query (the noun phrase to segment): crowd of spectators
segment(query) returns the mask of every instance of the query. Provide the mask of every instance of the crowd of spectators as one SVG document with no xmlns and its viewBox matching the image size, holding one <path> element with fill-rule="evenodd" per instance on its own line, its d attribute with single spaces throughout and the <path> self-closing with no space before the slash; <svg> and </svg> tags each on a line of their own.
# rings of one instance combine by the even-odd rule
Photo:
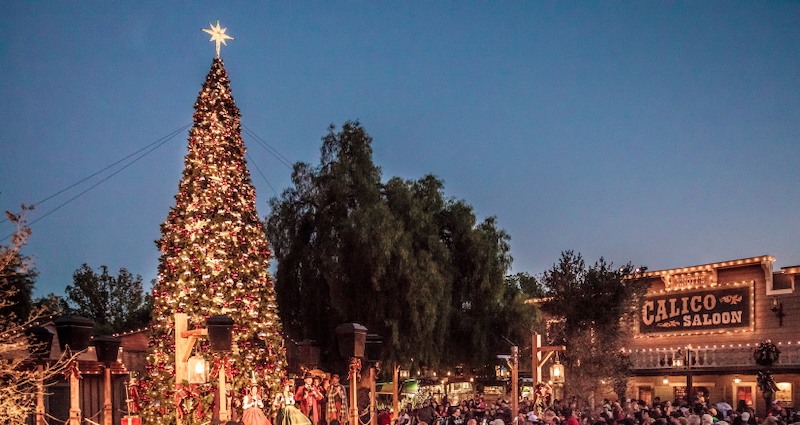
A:
<svg viewBox="0 0 800 425">
<path fill-rule="evenodd" d="M 686 402 L 661 401 L 657 398 L 650 404 L 640 401 L 611 402 L 605 399 L 602 405 L 592 411 L 577 410 L 577 403 L 557 400 L 537 417 L 532 401 L 521 400 L 519 412 L 514 415 L 508 402 L 499 399 L 496 403 L 485 403 L 480 395 L 474 399 L 452 405 L 446 401 L 440 404 L 433 400 L 424 402 L 421 407 L 414 409 L 409 404 L 399 414 L 395 425 L 781 425 L 800 424 L 800 413 L 785 409 L 780 401 L 773 402 L 766 416 L 760 417 L 743 401 L 735 408 L 724 400 L 714 403 L 707 401 L 690 404 Z M 383 416 L 385 424 L 381 422 L 379 415 L 379 425 L 390 425 L 393 419 L 386 411 Z"/>
</svg>

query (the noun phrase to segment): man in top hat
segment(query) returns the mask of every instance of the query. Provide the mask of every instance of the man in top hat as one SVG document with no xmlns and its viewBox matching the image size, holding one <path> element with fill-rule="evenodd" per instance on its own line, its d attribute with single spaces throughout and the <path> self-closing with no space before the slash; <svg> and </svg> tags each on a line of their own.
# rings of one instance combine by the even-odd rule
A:
<svg viewBox="0 0 800 425">
<path fill-rule="evenodd" d="M 314 425 L 319 424 L 321 417 L 319 409 L 319 403 L 323 398 L 321 391 L 314 385 L 313 378 L 310 374 L 306 374 L 304 378 L 304 384 L 297 389 L 294 395 L 295 399 L 300 405 L 300 409 L 302 413 L 309 417 Z"/>
</svg>

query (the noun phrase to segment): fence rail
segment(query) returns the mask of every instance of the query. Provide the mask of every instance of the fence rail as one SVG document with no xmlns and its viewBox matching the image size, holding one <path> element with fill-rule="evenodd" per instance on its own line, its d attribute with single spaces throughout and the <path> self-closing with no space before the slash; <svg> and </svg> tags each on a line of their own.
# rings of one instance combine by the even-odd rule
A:
<svg viewBox="0 0 800 425">
<path fill-rule="evenodd" d="M 642 370 L 686 367 L 691 368 L 723 368 L 730 367 L 755 368 L 759 367 L 754 360 L 753 353 L 756 347 L 748 346 L 700 348 L 653 349 L 633 351 L 628 354 L 634 369 Z M 778 361 L 773 365 L 777 368 L 783 366 L 800 366 L 800 344 L 778 346 L 781 352 Z"/>
</svg>

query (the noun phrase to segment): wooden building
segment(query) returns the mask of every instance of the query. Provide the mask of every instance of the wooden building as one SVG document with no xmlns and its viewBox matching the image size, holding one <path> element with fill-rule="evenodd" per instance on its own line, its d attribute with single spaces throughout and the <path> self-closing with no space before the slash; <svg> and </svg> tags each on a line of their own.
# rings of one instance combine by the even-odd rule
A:
<svg viewBox="0 0 800 425">
<path fill-rule="evenodd" d="M 127 413 L 126 392 L 126 384 L 129 379 L 130 369 L 125 365 L 130 364 L 134 366 L 133 370 L 143 371 L 144 351 L 146 347 L 146 332 L 138 331 L 119 337 L 121 344 L 115 362 L 99 362 L 94 343 L 90 340 L 90 346 L 77 357 L 77 368 L 80 377 L 79 382 L 80 404 L 82 423 L 108 425 L 121 423 L 122 417 Z M 53 382 L 48 382 L 42 400 L 44 412 L 41 416 L 32 411 L 25 424 L 31 425 L 68 423 L 71 398 L 70 380 L 64 375 L 58 374 Z M 56 363 L 62 356 L 58 335 L 55 324 L 51 321 L 42 325 L 52 336 L 52 343 L 48 353 L 35 361 L 41 363 Z M 106 387 L 106 378 L 110 384 L 108 394 Z"/>
<path fill-rule="evenodd" d="M 775 398 L 783 402 L 784 407 L 800 408 L 800 294 L 796 288 L 800 283 L 800 266 L 773 270 L 774 259 L 771 255 L 668 270 L 643 273 L 652 283 L 635 323 L 634 337 L 627 351 L 633 364 L 634 377 L 628 381 L 628 397 L 650 402 L 657 397 L 663 400 L 674 400 L 683 397 L 702 397 L 715 403 L 724 400 L 735 408 L 741 399 L 763 414 L 766 407 L 757 383 L 757 373 L 768 368 L 757 365 L 753 353 L 760 343 L 770 341 L 780 349 L 780 358 L 770 369 L 779 388 Z"/>
</svg>

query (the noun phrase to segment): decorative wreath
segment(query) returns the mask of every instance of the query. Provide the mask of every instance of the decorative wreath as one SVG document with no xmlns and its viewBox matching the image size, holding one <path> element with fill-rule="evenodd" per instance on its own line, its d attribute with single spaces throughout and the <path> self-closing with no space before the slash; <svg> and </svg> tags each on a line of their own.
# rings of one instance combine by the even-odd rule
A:
<svg viewBox="0 0 800 425">
<path fill-rule="evenodd" d="M 776 345 L 772 344 L 770 340 L 760 343 L 755 350 L 753 355 L 755 362 L 759 365 L 768 367 L 772 365 L 779 360 L 780 351 Z"/>
</svg>

